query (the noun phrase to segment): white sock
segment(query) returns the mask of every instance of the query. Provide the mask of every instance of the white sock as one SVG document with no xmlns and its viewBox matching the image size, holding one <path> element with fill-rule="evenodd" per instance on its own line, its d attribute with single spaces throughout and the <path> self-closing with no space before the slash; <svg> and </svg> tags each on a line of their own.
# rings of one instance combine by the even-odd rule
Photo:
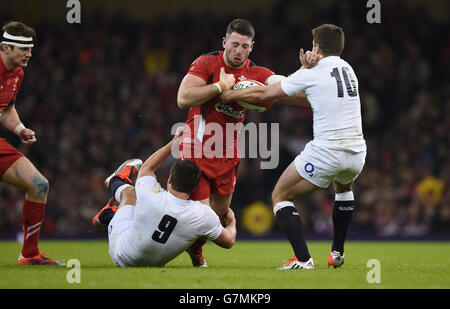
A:
<svg viewBox="0 0 450 309">
<path fill-rule="evenodd" d="M 125 184 L 116 189 L 116 191 L 114 197 L 117 202 L 120 202 L 120 196 L 123 190 L 128 187 L 133 187 L 129 184 Z"/>
<path fill-rule="evenodd" d="M 277 211 L 285 207 L 286 207 L 290 206 L 295 207 L 293 202 L 289 201 L 281 201 L 283 202 L 279 202 L 274 205 L 273 210 L 275 217 L 277 212 Z"/>
<path fill-rule="evenodd" d="M 354 195 L 352 191 L 348 191 L 346 192 L 340 193 L 336 193 L 335 196 L 335 201 L 353 201 L 354 199 Z"/>
</svg>

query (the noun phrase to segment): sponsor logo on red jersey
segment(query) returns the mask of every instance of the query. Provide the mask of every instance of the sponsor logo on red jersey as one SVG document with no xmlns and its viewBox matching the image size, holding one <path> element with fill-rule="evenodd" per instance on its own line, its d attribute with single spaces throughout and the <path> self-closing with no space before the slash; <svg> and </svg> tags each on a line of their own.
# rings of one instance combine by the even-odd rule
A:
<svg viewBox="0 0 450 309">
<path fill-rule="evenodd" d="M 232 117 L 239 119 L 239 118 L 243 118 L 245 115 L 245 110 L 236 110 L 231 106 L 220 101 L 221 102 L 216 103 L 215 108 L 217 111 Z"/>
</svg>

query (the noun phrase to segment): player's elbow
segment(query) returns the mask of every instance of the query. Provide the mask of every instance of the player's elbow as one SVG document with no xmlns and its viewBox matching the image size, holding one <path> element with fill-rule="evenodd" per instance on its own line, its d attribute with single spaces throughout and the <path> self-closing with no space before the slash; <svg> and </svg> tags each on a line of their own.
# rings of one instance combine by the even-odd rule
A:
<svg viewBox="0 0 450 309">
<path fill-rule="evenodd" d="M 223 248 L 228 249 L 232 248 L 235 242 L 236 237 L 236 233 L 235 229 L 229 230 L 231 229 L 225 229 L 222 234 L 215 242 L 218 245 Z"/>
<path fill-rule="evenodd" d="M 231 249 L 233 246 L 235 242 L 235 240 L 233 239 L 231 239 L 227 241 L 222 244 L 222 248 L 229 249 Z"/>
<path fill-rule="evenodd" d="M 178 96 L 177 101 L 178 108 L 183 109 L 188 107 L 188 104 L 186 100 L 183 100 L 180 96 L 179 98 Z"/>
<path fill-rule="evenodd" d="M 177 96 L 177 104 L 180 109 L 184 109 L 190 107 L 191 102 L 190 102 L 182 92 L 179 92 Z"/>
<path fill-rule="evenodd" d="M 229 236 L 226 243 L 226 247 L 224 248 L 228 249 L 232 248 L 234 246 L 237 232 L 235 227 L 234 224 L 232 229 L 230 229 L 229 233 L 228 237 Z"/>
</svg>

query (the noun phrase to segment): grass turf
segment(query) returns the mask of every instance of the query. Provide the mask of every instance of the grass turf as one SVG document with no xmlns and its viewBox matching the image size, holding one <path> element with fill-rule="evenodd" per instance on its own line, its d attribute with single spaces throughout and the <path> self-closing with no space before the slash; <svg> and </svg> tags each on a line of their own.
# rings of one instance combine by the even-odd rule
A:
<svg viewBox="0 0 450 309">
<path fill-rule="evenodd" d="M 275 268 L 285 263 L 292 253 L 289 243 L 285 241 L 238 241 L 232 249 L 226 250 L 209 243 L 204 248 L 209 268 L 205 269 L 192 268 L 188 255 L 184 253 L 169 263 L 163 268 L 130 268 L 124 269 L 115 267 L 108 254 L 108 245 L 106 241 L 40 241 L 40 249 L 50 257 L 66 262 L 70 259 L 79 259 L 81 266 L 81 283 L 68 283 L 66 277 L 71 268 L 54 266 L 19 266 L 16 262 L 21 246 L 18 242 L 4 241 L 0 243 L 0 289 L 30 289 L 34 288 L 47 289 L 107 289 L 111 288 L 128 289 L 303 289 L 427 289 L 450 289 L 450 244 L 446 242 L 365 242 L 347 241 L 346 246 L 345 266 L 337 269 L 328 269 L 327 262 L 330 246 L 330 242 L 308 242 L 310 251 L 315 263 L 315 270 L 301 270 L 279 271 Z M 367 266 L 367 262 L 372 259 L 377 259 L 380 263 L 380 283 L 368 283 L 366 274 L 373 269 Z"/>
</svg>

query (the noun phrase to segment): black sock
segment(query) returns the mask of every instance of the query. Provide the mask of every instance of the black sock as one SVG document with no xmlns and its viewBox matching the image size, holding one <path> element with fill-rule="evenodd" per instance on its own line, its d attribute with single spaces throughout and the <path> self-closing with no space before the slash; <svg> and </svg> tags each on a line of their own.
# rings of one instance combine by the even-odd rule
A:
<svg viewBox="0 0 450 309">
<path fill-rule="evenodd" d="M 108 208 L 103 211 L 98 218 L 99 222 L 104 225 L 108 225 L 112 219 L 114 217 L 115 213 L 113 210 Z"/>
<path fill-rule="evenodd" d="M 310 259 L 311 257 L 307 247 L 306 242 L 303 236 L 303 231 L 302 222 L 300 217 L 295 207 L 293 206 L 287 206 L 280 209 L 276 212 L 276 217 L 279 224 L 282 230 L 286 235 L 291 245 L 298 260 L 304 262 Z"/>
<path fill-rule="evenodd" d="M 118 188 L 123 185 L 128 183 L 118 177 L 113 177 L 110 181 L 110 186 L 109 184 L 110 190 L 110 191 L 113 197 L 115 197 L 115 194 Z"/>
<path fill-rule="evenodd" d="M 334 206 L 332 217 L 334 228 L 334 234 L 332 246 L 332 251 L 337 251 L 343 254 L 344 250 L 344 244 L 354 209 L 354 201 L 335 201 Z"/>
</svg>

